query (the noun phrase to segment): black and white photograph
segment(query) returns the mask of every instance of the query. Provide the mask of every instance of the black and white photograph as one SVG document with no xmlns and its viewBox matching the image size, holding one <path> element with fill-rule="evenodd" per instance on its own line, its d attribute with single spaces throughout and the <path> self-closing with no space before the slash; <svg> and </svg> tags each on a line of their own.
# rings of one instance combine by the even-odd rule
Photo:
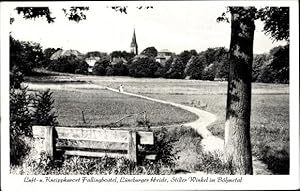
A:
<svg viewBox="0 0 300 191">
<path fill-rule="evenodd" d="M 102 190 L 139 190 L 268 189 L 299 189 L 299 19 L 298 1 L 239 1 L 228 3 L 224 1 L 168 1 L 50 2 L 1 2 L 1 180 L 1 190 Z"/>
</svg>

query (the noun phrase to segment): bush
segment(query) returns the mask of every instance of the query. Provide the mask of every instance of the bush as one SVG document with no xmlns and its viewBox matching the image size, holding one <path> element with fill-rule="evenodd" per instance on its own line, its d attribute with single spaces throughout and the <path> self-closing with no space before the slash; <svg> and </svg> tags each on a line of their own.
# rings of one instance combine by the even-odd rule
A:
<svg viewBox="0 0 300 191">
<path fill-rule="evenodd" d="M 231 175 L 235 173 L 231 170 L 232 168 L 232 164 L 229 162 L 227 163 L 221 160 L 219 155 L 216 153 L 212 153 L 208 152 L 210 153 L 203 153 L 202 155 L 201 162 L 196 166 L 196 170 L 203 171 L 207 173 L 208 174 L 216 174 Z"/>
<path fill-rule="evenodd" d="M 157 162 L 171 166 L 174 166 L 175 164 L 176 156 L 176 152 L 174 152 L 173 148 L 174 144 L 177 140 L 177 139 L 169 135 L 168 129 L 163 127 L 159 130 L 154 132 L 154 143 L 156 144 L 149 146 L 145 146 L 145 150 L 155 153 L 157 155 L 156 159 L 156 163 Z"/>
<path fill-rule="evenodd" d="M 43 125 L 57 125 L 56 116 L 53 110 L 53 101 L 52 94 L 49 89 L 43 92 L 39 92 L 33 96 L 27 93 L 27 88 L 22 87 L 19 89 L 10 88 L 10 163 L 13 165 L 20 165 L 25 157 L 29 152 L 30 146 L 27 145 L 26 139 L 32 137 L 32 124 Z"/>
<path fill-rule="evenodd" d="M 19 70 L 18 66 L 14 65 L 10 70 L 10 88 L 17 89 L 19 89 L 21 86 L 21 84 L 24 80 L 24 75 L 20 69 Z"/>
<path fill-rule="evenodd" d="M 52 97 L 52 92 L 50 92 L 50 89 L 47 89 L 47 90 L 43 92 L 39 92 L 35 94 L 35 98 L 33 106 L 35 110 L 34 109 L 33 118 L 33 124 L 37 125 L 52 126 L 56 125 L 58 124 L 56 118 L 57 118 L 56 113 L 52 110 L 54 110 L 53 103 L 54 103 L 54 99 Z"/>
<path fill-rule="evenodd" d="M 30 111 L 30 105 L 32 102 L 32 97 L 27 94 L 27 88 L 22 88 L 18 90 L 12 88 L 10 91 L 10 164 L 20 164 L 22 160 L 28 152 L 28 148 L 24 141 L 24 137 L 27 136 L 32 137 L 32 132 L 31 125 L 32 119 Z"/>
</svg>

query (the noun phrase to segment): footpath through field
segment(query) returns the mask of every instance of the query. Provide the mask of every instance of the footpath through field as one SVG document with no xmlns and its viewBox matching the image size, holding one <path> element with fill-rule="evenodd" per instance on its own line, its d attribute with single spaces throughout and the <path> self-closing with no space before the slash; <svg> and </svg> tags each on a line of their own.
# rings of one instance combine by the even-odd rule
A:
<svg viewBox="0 0 300 191">
<path fill-rule="evenodd" d="M 188 111 L 193 113 L 197 115 L 198 119 L 195 121 L 183 124 L 183 126 L 190 127 L 194 128 L 203 138 L 201 142 L 203 150 L 206 152 L 214 152 L 222 154 L 224 145 L 224 140 L 211 134 L 210 130 L 207 130 L 207 126 L 211 124 L 217 120 L 217 117 L 213 114 L 206 111 L 201 110 L 197 108 L 184 105 L 167 101 L 156 99 L 141 95 L 122 91 L 121 93 L 119 90 L 94 84 L 92 82 L 88 82 L 88 84 L 72 84 L 74 83 L 68 84 L 34 84 L 30 83 L 26 84 L 30 89 L 75 89 L 106 89 L 111 91 L 120 93 L 125 94 L 131 96 L 137 97 L 156 102 L 164 104 L 168 104 Z M 253 165 L 254 175 L 269 175 L 273 173 L 268 170 L 266 165 L 261 161 L 254 157 L 253 158 Z M 197 174 L 206 174 L 201 172 L 197 172 Z"/>
<path fill-rule="evenodd" d="M 217 120 L 217 116 L 213 114 L 206 111 L 201 110 L 197 108 L 184 105 L 167 101 L 156 99 L 141 95 L 122 91 L 121 93 L 118 89 L 115 89 L 107 87 L 106 87 L 105 89 L 116 92 L 145 99 L 165 104 L 167 104 L 186 110 L 191 112 L 197 115 L 198 119 L 195 121 L 183 124 L 183 126 L 186 126 L 194 128 L 202 137 L 203 138 L 201 142 L 203 150 L 206 152 L 210 152 L 223 153 L 224 148 L 224 140 L 211 134 L 211 133 L 207 128 L 207 126 L 211 124 Z M 254 175 L 268 175 L 272 174 L 267 168 L 267 167 L 264 163 L 257 159 L 258 158 L 253 157 L 253 167 Z M 197 172 L 197 174 L 206 174 L 203 172 Z"/>
</svg>

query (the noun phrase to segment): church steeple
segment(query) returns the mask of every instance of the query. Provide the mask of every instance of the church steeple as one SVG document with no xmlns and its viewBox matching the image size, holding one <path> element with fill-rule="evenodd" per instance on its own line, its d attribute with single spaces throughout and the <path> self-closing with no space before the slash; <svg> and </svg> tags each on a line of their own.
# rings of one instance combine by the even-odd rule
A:
<svg viewBox="0 0 300 191">
<path fill-rule="evenodd" d="M 130 47 L 131 48 L 131 52 L 135 54 L 136 56 L 138 53 L 138 47 L 136 39 L 135 28 L 134 30 L 132 40 Z"/>
</svg>

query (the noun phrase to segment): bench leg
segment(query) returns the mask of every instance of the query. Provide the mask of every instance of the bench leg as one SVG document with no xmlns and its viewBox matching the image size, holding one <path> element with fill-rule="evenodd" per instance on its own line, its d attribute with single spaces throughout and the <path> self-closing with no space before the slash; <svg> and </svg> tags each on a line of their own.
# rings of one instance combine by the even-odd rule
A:
<svg viewBox="0 0 300 191">
<path fill-rule="evenodd" d="M 54 145 L 53 128 L 55 127 L 51 126 L 45 126 L 45 131 L 44 138 L 45 136 L 44 142 L 45 150 L 48 156 L 53 160 L 54 156 Z"/>
<path fill-rule="evenodd" d="M 129 160 L 134 161 L 132 162 L 137 162 L 137 141 L 136 132 L 134 131 L 129 131 L 129 137 L 128 152 L 128 156 Z"/>
</svg>

